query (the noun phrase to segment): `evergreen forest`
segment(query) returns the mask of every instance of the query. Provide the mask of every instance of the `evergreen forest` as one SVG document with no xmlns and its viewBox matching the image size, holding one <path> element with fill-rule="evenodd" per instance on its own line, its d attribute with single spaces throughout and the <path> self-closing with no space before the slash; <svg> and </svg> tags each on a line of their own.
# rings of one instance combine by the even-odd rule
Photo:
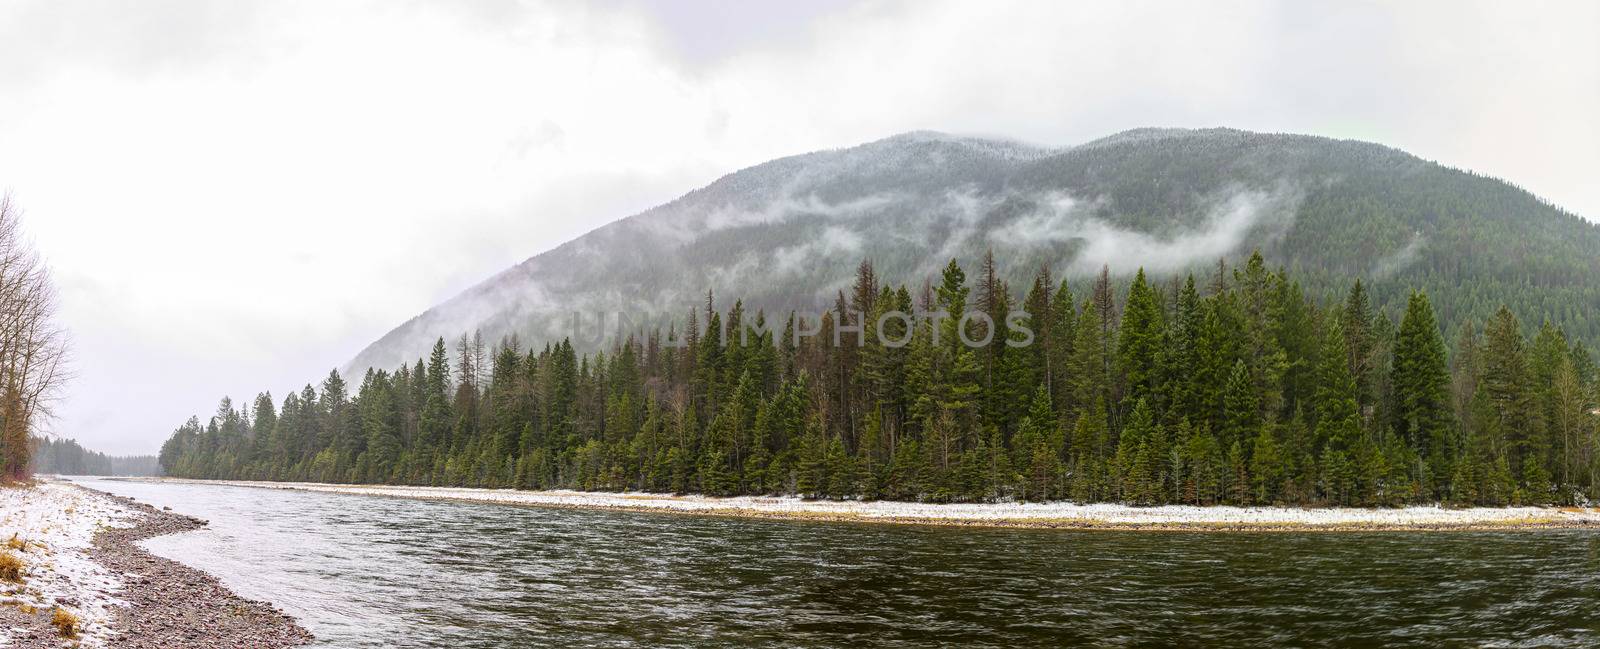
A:
<svg viewBox="0 0 1600 649">
<path fill-rule="evenodd" d="M 1272 268 L 1259 253 L 1239 262 L 1159 281 L 1139 271 L 1130 282 L 1114 282 L 1109 270 L 1086 280 L 1058 281 L 1043 267 L 1023 286 L 1010 286 L 990 253 L 970 272 L 954 260 L 920 286 L 894 285 L 864 262 L 820 323 L 747 311 L 739 301 L 719 306 L 713 294 L 666 330 L 637 331 L 593 353 L 580 353 L 569 339 L 528 349 L 514 336 L 488 343 L 479 335 L 436 341 L 429 356 L 388 370 L 368 370 L 355 386 L 337 372 L 278 401 L 265 391 L 245 405 L 224 398 L 210 419 L 192 418 L 173 433 L 158 456 L 165 474 L 179 477 L 545 489 L 636 490 L 717 495 L 790 494 L 811 498 L 967 502 L 998 500 L 1322 506 L 1573 504 L 1600 499 L 1600 383 L 1591 351 L 1550 322 L 1524 323 L 1507 307 L 1446 332 L 1427 293 L 1413 290 L 1398 313 L 1377 308 L 1362 281 L 1352 281 L 1340 300 L 1319 301 L 1285 268 Z M 983 311 L 994 324 L 1024 310 L 1020 328 L 985 332 L 969 311 Z M 883 318 L 895 312 L 945 311 L 941 319 Z"/>
</svg>

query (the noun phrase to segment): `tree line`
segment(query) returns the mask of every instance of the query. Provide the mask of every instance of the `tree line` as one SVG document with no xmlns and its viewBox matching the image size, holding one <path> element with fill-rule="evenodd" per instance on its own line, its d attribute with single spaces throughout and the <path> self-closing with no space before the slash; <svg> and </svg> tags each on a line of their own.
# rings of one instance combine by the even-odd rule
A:
<svg viewBox="0 0 1600 649">
<path fill-rule="evenodd" d="M 580 355 L 569 339 L 526 350 L 514 336 L 489 346 L 478 336 L 436 342 L 429 357 L 389 370 L 368 369 L 355 393 L 337 371 L 278 402 L 266 392 L 242 408 L 225 398 L 207 422 L 191 417 L 163 446 L 158 460 L 166 474 L 182 477 L 593 490 L 635 490 L 931 501 L 1059 500 L 1141 503 L 1336 505 L 1579 503 L 1600 497 L 1600 384 L 1592 354 L 1547 322 L 1528 337 L 1519 318 L 1503 306 L 1483 323 L 1465 322 L 1448 343 L 1426 294 L 1413 291 L 1402 314 L 1373 309 L 1363 282 L 1355 281 L 1342 301 L 1318 303 L 1283 269 L 1269 269 L 1259 252 L 1243 263 L 1158 283 L 1140 270 L 1122 292 L 1106 270 L 1077 289 L 1041 268 L 1024 290 L 1013 291 L 987 254 L 973 281 L 955 260 L 916 290 L 883 282 L 867 261 L 821 322 L 768 325 L 765 313 L 746 313 L 741 302 L 719 311 L 711 294 L 678 325 L 628 336 L 602 352 Z M 1020 309 L 1033 340 L 1019 347 L 1021 332 L 997 330 L 987 345 L 968 346 L 957 328 L 969 311 L 983 311 L 996 324 Z M 886 312 L 945 311 L 943 319 L 884 319 L 884 336 L 834 335 L 865 323 L 869 332 Z"/>
<path fill-rule="evenodd" d="M 86 449 L 72 439 L 39 438 L 34 440 L 34 449 L 32 459 L 32 470 L 37 473 L 63 475 L 115 476 L 160 476 L 160 468 L 154 455 L 128 456 L 113 456 Z"/>
</svg>

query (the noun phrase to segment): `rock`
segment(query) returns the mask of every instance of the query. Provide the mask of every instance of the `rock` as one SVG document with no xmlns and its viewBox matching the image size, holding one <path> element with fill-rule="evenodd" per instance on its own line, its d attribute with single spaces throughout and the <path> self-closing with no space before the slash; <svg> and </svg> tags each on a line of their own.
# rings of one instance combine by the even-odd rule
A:
<svg viewBox="0 0 1600 649">
<path fill-rule="evenodd" d="M 187 647 L 246 647 L 265 649 L 296 647 L 309 643 L 313 636 L 287 615 L 267 603 L 244 599 L 222 586 L 215 576 L 148 553 L 137 545 L 138 540 L 201 528 L 208 522 L 144 504 L 129 504 L 134 509 L 148 515 L 133 528 L 102 530 L 96 537 L 91 557 L 113 572 L 129 575 L 123 596 L 132 606 L 118 610 L 112 631 L 117 635 L 113 646 L 129 649 L 177 649 Z"/>
</svg>

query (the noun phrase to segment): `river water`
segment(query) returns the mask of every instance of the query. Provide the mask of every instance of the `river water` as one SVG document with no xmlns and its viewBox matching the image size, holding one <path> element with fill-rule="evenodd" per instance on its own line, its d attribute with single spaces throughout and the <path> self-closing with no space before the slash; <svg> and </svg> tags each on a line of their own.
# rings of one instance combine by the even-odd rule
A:
<svg viewBox="0 0 1600 649">
<path fill-rule="evenodd" d="M 210 520 L 208 529 L 147 541 L 152 552 L 211 572 L 245 597 L 271 601 L 299 619 L 326 647 L 741 646 L 1119 645 L 1600 646 L 1600 533 L 1576 530 L 1437 533 L 1229 533 L 1019 530 L 778 521 L 448 503 L 224 486 L 81 479 L 88 486 Z"/>
</svg>

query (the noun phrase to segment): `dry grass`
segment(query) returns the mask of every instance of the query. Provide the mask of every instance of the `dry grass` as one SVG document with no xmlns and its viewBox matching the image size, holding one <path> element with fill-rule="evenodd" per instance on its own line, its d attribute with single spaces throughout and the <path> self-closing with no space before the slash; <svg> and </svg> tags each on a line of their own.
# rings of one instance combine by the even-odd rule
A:
<svg viewBox="0 0 1600 649">
<path fill-rule="evenodd" d="M 22 573 L 25 564 L 15 553 L 8 549 L 4 550 L 0 550 L 0 582 L 22 583 Z"/>
<path fill-rule="evenodd" d="M 78 617 L 72 613 L 62 608 L 56 608 L 52 616 L 51 623 L 57 630 L 59 635 L 63 638 L 70 639 L 76 637 L 79 631 L 80 625 L 80 621 Z"/>
<path fill-rule="evenodd" d="M 14 533 L 10 539 L 6 542 L 5 546 L 6 548 L 20 552 L 26 552 L 28 548 L 28 542 L 20 538 L 18 534 Z"/>
</svg>

